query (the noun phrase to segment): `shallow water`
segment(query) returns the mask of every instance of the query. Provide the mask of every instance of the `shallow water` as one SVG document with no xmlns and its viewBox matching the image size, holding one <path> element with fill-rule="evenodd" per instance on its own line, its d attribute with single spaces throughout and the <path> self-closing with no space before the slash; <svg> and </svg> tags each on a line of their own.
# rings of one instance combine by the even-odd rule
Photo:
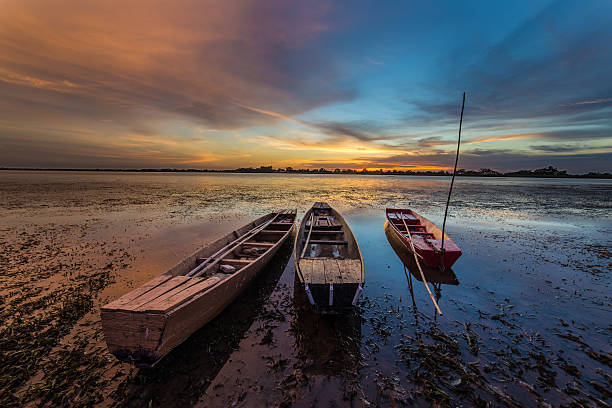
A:
<svg viewBox="0 0 612 408">
<path fill-rule="evenodd" d="M 323 406 L 418 405 L 436 400 L 440 405 L 475 405 L 487 400 L 495 405 L 590 404 L 610 403 L 612 351 L 611 231 L 612 182 L 605 180 L 478 178 L 457 178 L 446 230 L 464 252 L 453 268 L 460 285 L 442 285 L 438 294 L 443 315 L 438 317 L 422 283 L 404 273 L 403 265 L 387 241 L 383 228 L 385 207 L 410 207 L 440 225 L 450 179 L 441 177 L 228 174 L 17 172 L 0 172 L 0 228 L 2 232 L 0 294 L 3 298 L 1 337 L 4 367 L 0 373 L 1 404 L 59 403 L 54 393 L 61 390 L 78 404 L 188 406 L 192 404 L 256 406 L 269 405 Z M 114 360 L 105 349 L 98 319 L 99 306 L 157 275 L 200 246 L 262 214 L 281 208 L 297 208 L 300 217 L 314 201 L 326 201 L 345 215 L 361 247 L 366 265 L 366 285 L 358 310 L 354 316 L 321 319 L 293 301 L 293 272 L 289 244 L 251 289 L 217 319 L 189 339 L 152 370 L 135 370 Z M 16 367 L 18 350 L 26 349 L 31 364 L 22 369 Z M 81 378 L 64 374 L 80 366 Z M 87 389 L 86 397 L 75 390 Z"/>
</svg>

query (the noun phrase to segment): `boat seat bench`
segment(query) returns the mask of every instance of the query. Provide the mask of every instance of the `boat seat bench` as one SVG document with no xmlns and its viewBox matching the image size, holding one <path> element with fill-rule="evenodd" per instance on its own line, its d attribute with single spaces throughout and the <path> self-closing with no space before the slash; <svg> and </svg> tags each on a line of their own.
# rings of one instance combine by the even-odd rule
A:
<svg viewBox="0 0 612 408">
<path fill-rule="evenodd" d="M 396 220 L 403 223 L 401 220 L 405 220 L 407 224 L 414 224 L 418 223 L 418 218 L 417 218 L 411 214 L 407 213 L 403 213 L 396 212 L 392 213 L 389 213 L 389 218 L 395 221 Z"/>
<path fill-rule="evenodd" d="M 332 245 L 348 245 L 348 243 L 347 241 L 335 240 L 313 240 L 311 239 L 308 244 Z"/>
<path fill-rule="evenodd" d="M 267 242 L 258 242 L 249 241 L 245 242 L 241 245 L 252 246 L 259 246 L 263 247 L 270 246 L 270 247 L 275 245 L 275 243 Z"/>
<path fill-rule="evenodd" d="M 220 261 L 219 260 L 219 264 L 229 263 L 229 264 L 233 263 L 240 264 L 248 264 L 253 262 L 253 260 L 248 260 L 233 258 L 225 258 Z"/>
<path fill-rule="evenodd" d="M 427 228 L 423 225 L 419 224 L 407 224 L 409 228 L 418 228 L 423 229 Z M 394 222 L 393 224 L 398 227 L 404 227 L 404 224 L 402 223 L 398 223 Z"/>
</svg>

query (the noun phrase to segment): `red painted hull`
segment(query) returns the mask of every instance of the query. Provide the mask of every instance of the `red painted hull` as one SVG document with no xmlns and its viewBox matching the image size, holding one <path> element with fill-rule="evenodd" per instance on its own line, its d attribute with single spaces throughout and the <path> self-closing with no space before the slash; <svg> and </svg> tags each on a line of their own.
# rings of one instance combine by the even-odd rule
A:
<svg viewBox="0 0 612 408">
<path fill-rule="evenodd" d="M 461 249 L 445 233 L 444 242 L 444 256 L 442 257 L 441 245 L 442 243 L 442 231 L 435 224 L 411 210 L 407 209 L 400 209 L 388 208 L 386 211 L 386 217 L 394 232 L 407 248 L 412 252 L 412 247 L 406 229 L 407 226 L 411 236 L 414 249 L 420 261 L 429 267 L 434 268 L 439 267 L 450 268 L 461 255 L 462 253 Z"/>
</svg>

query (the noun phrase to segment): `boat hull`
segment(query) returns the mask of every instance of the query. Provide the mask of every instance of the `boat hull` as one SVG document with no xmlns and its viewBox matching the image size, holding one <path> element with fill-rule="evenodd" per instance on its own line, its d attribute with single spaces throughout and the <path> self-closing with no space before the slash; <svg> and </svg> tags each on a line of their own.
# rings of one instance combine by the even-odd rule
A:
<svg viewBox="0 0 612 408">
<path fill-rule="evenodd" d="M 304 283 L 300 281 L 299 286 L 302 298 L 306 300 L 312 309 L 316 312 L 322 314 L 334 314 L 347 313 L 353 310 L 355 305 L 354 301 L 358 299 L 357 293 L 361 291 L 362 284 L 356 283 L 350 283 L 334 284 L 332 291 L 329 284 L 309 284 L 307 289 Z M 308 295 L 309 291 L 312 301 Z M 330 306 L 330 299 L 332 299 L 332 303 Z M 330 291 L 332 294 L 330 298 Z"/>
<path fill-rule="evenodd" d="M 296 271 L 296 288 L 300 288 L 295 294 L 305 300 L 316 313 L 327 314 L 345 313 L 352 311 L 363 290 L 364 278 L 363 258 L 359 247 L 350 228 L 342 216 L 336 211 L 324 203 L 316 203 L 305 215 L 296 234 L 294 246 L 294 259 Z M 321 237 L 331 234 L 336 230 L 338 235 L 343 235 L 346 241 L 341 249 L 336 248 L 332 250 L 323 243 L 323 248 L 319 248 L 318 243 L 304 251 L 304 246 L 308 233 L 307 222 L 314 210 L 327 210 L 335 225 L 318 226 L 319 232 L 311 232 L 317 238 L 309 242 L 325 242 Z M 336 242 L 331 238 L 327 242 Z"/>
<path fill-rule="evenodd" d="M 387 217 L 385 227 L 389 226 L 393 231 L 395 236 L 407 250 L 412 253 L 412 246 L 409 237 L 403 233 L 404 223 L 390 217 L 390 214 L 408 214 L 412 217 L 404 219 L 408 227 L 418 226 L 423 227 L 421 231 L 431 234 L 431 238 L 425 238 L 412 232 L 412 244 L 420 262 L 430 268 L 450 268 L 462 254 L 461 250 L 448 235 L 444 234 L 444 256 L 442 256 L 441 246 L 442 242 L 442 231 L 433 223 L 426 218 L 413 211 L 405 209 L 386 209 Z"/>
<path fill-rule="evenodd" d="M 192 334 L 216 317 L 246 289 L 275 255 L 293 231 L 295 224 L 293 223 L 290 228 L 272 247 L 253 262 L 217 284 L 212 284 L 208 289 L 196 294 L 187 301 L 165 312 L 145 311 L 132 311 L 114 307 L 112 303 L 102 308 L 101 313 L 102 325 L 109 351 L 122 361 L 133 362 L 136 366 L 151 367 L 174 348 L 183 342 Z M 201 250 L 156 279 L 176 278 L 173 272 L 179 272 L 185 269 L 184 263 L 190 268 L 195 259 L 205 251 Z M 223 244 L 225 240 L 233 238 L 229 235 L 211 245 L 213 253 L 219 243 Z M 240 230 L 247 229 L 252 225 L 247 225 Z"/>
<path fill-rule="evenodd" d="M 408 270 L 417 280 L 422 282 L 422 278 L 419 271 L 412 251 L 407 247 L 399 234 L 398 234 L 387 220 L 384 227 L 387 239 L 394 251 Z M 427 281 L 433 283 L 438 283 L 452 285 L 457 285 L 460 283 L 451 268 L 447 268 L 443 271 L 437 267 L 428 267 L 424 265 L 421 268 Z"/>
</svg>

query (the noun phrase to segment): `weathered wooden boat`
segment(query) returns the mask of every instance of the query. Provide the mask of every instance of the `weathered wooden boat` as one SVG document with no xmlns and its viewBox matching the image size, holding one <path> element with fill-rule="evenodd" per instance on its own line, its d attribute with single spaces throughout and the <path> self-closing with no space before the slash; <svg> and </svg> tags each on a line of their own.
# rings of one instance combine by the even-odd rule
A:
<svg viewBox="0 0 612 408">
<path fill-rule="evenodd" d="M 161 275 L 103 307 L 101 313 L 103 331 L 109 350 L 120 360 L 133 362 L 138 366 L 152 366 L 171 350 L 215 317 L 247 287 L 288 238 L 294 228 L 296 216 L 296 210 L 284 210 L 263 216 L 201 249 Z"/>
<path fill-rule="evenodd" d="M 398 257 L 411 275 L 415 277 L 418 281 L 423 282 L 423 278 L 421 275 L 413 254 L 409 248 L 395 231 L 390 222 L 385 222 L 385 234 L 391 246 Z M 422 265 L 421 269 L 427 282 L 434 284 L 458 285 L 459 282 L 454 272 L 450 267 L 443 270 L 437 267 L 429 267 Z"/>
<path fill-rule="evenodd" d="M 294 256 L 298 285 L 306 294 L 309 302 L 316 311 L 322 313 L 337 313 L 351 310 L 356 303 L 363 288 L 364 280 L 364 270 L 362 254 L 352 232 L 343 217 L 326 203 L 316 202 L 313 206 L 305 215 L 296 234 L 294 249 Z"/>
<path fill-rule="evenodd" d="M 411 237 L 416 254 L 420 261 L 430 268 L 450 268 L 461 255 L 462 251 L 447 234 L 444 234 L 444 252 L 442 255 L 442 230 L 433 223 L 424 217 L 413 211 L 408 209 L 402 209 L 386 208 L 386 215 L 385 230 L 390 229 L 391 236 L 394 241 L 398 241 L 403 245 L 406 250 L 412 252 L 412 247 L 410 241 Z"/>
</svg>

